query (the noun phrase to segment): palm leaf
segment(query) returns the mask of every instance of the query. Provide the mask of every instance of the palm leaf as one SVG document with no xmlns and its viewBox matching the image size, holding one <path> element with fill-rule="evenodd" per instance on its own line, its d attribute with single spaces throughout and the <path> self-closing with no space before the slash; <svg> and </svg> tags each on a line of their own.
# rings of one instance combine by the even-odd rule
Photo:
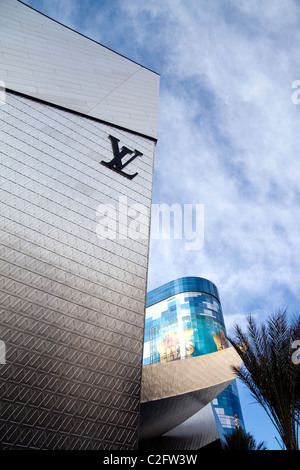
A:
<svg viewBox="0 0 300 470">
<path fill-rule="evenodd" d="M 292 342 L 296 339 L 300 339 L 300 316 L 295 316 L 292 322 L 288 322 L 286 311 L 280 311 L 268 318 L 266 324 L 258 325 L 252 316 L 247 317 L 247 331 L 243 332 L 240 326 L 235 325 L 234 330 L 235 337 L 228 339 L 240 356 L 243 362 L 242 368 L 234 370 L 240 379 L 249 389 L 253 397 L 265 410 L 279 434 L 284 444 L 287 449 L 298 449 L 298 432 L 300 411 L 299 407 L 300 403 L 300 367 L 292 362 Z"/>
</svg>

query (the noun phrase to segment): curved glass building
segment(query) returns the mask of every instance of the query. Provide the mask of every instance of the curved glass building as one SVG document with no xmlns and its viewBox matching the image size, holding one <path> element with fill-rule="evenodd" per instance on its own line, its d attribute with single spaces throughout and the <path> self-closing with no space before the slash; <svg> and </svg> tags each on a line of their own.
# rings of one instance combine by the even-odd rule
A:
<svg viewBox="0 0 300 470">
<path fill-rule="evenodd" d="M 184 277 L 170 282 L 149 292 L 147 296 L 143 362 L 144 366 L 152 364 L 164 363 L 181 360 L 189 360 L 196 357 L 206 355 L 227 349 L 229 347 L 226 337 L 226 330 L 218 290 L 213 283 L 205 279 L 197 277 Z M 230 433 L 237 427 L 245 428 L 235 380 L 211 401 L 216 419 L 223 428 L 224 433 Z"/>
</svg>

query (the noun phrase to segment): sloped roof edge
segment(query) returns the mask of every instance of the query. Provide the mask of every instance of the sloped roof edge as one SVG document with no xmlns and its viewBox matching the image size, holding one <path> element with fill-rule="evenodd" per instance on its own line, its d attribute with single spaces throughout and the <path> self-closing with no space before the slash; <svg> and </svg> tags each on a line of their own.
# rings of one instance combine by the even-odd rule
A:
<svg viewBox="0 0 300 470">
<path fill-rule="evenodd" d="M 0 50 L 1 54 L 0 77 L 6 88 L 40 100 L 102 121 L 156 140 L 158 132 L 158 121 L 159 75 L 114 51 L 35 10 L 19 0 L 1 0 L 0 35 Z"/>
<path fill-rule="evenodd" d="M 210 388 L 228 381 L 233 381 L 236 377 L 233 367 L 239 368 L 242 362 L 239 356 L 232 346 L 223 350 L 208 354 L 191 358 L 161 363 L 147 365 L 143 366 L 142 375 L 141 403 L 167 398 Z"/>
</svg>

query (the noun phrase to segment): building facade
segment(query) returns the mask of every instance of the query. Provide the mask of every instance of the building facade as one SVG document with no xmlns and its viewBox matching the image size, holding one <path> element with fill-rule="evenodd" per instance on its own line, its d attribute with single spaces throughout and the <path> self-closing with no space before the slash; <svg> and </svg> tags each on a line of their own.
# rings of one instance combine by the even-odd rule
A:
<svg viewBox="0 0 300 470">
<path fill-rule="evenodd" d="M 0 81 L 5 84 L 5 98 L 0 103 L 1 179 L 1 216 L 0 340 L 6 353 L 0 364 L 0 449 L 137 449 L 140 399 L 150 214 L 154 157 L 157 134 L 159 75 L 43 15 L 17 0 L 0 0 Z M 137 202 L 143 207 L 142 232 L 133 234 L 129 210 Z"/>
<path fill-rule="evenodd" d="M 189 362 L 193 358 L 225 350 L 229 347 L 226 337 L 226 332 L 218 290 L 214 284 L 206 279 L 195 277 L 187 277 L 172 281 L 148 293 L 147 297 L 143 362 L 145 366 L 152 364 L 166 363 L 184 360 L 186 367 L 192 367 Z M 210 402 L 217 419 L 221 424 L 225 433 L 230 433 L 237 427 L 245 428 L 235 380 Z M 201 418 L 199 414 L 198 427 L 201 426 Z"/>
</svg>

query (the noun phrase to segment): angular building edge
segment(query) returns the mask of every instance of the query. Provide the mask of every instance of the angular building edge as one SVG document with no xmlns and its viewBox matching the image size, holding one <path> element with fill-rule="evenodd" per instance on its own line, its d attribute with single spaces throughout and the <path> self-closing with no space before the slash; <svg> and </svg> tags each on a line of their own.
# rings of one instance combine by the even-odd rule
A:
<svg viewBox="0 0 300 470">
<path fill-rule="evenodd" d="M 190 276 L 175 279 L 154 289 L 147 293 L 141 401 L 141 409 L 139 443 L 140 449 L 181 450 L 199 450 L 208 447 L 212 449 L 220 448 L 226 434 L 230 433 L 238 427 L 244 427 L 235 379 L 242 364 L 240 356 L 233 347 L 229 347 L 218 289 L 215 284 L 205 278 Z"/>
<path fill-rule="evenodd" d="M 146 365 L 143 366 L 141 399 L 141 403 L 153 401 L 193 392 L 212 387 L 227 382 L 231 382 L 236 378 L 236 374 L 232 368 L 239 368 L 241 364 L 241 359 L 233 347 L 212 353 L 187 359 Z"/>
<path fill-rule="evenodd" d="M 188 359 L 148 365 L 144 366 L 142 374 L 141 409 L 140 433 L 139 438 L 140 442 L 159 437 L 180 425 L 204 408 L 237 378 L 233 368 L 238 369 L 241 365 L 241 359 L 232 347 L 227 349 L 213 353 Z"/>
<path fill-rule="evenodd" d="M 152 72 L 49 18 L 17 0 L 1 0 L 0 29 L 0 84 L 7 92 L 4 106 L 0 106 L 1 118 L 2 151 L 7 153 L 2 162 L 2 259 L 4 266 L 0 293 L 4 312 L 1 318 L 1 339 L 7 347 L 5 362 L 1 367 L 3 386 L 3 412 L 0 418 L 1 449 L 77 450 L 133 450 L 137 448 L 141 381 L 143 336 L 149 244 L 135 241 L 124 247 L 119 240 L 108 241 L 98 236 L 95 214 L 97 207 L 110 201 L 118 203 L 118 194 L 128 197 L 130 201 L 142 201 L 150 209 L 152 197 L 154 154 L 157 135 L 159 76 Z M 134 181 L 101 164 L 102 159 L 109 163 L 115 154 L 110 138 L 111 134 L 130 150 L 142 147 L 144 157 L 131 160 L 129 174 L 138 176 Z"/>
<path fill-rule="evenodd" d="M 0 47 L 2 58 L 0 66 L 0 79 L 5 85 L 6 89 L 67 109 L 152 139 L 157 141 L 158 127 L 158 106 L 160 75 L 117 53 L 30 7 L 19 0 L 1 0 L 1 14 L 0 23 L 1 35 L 5 38 Z"/>
</svg>

